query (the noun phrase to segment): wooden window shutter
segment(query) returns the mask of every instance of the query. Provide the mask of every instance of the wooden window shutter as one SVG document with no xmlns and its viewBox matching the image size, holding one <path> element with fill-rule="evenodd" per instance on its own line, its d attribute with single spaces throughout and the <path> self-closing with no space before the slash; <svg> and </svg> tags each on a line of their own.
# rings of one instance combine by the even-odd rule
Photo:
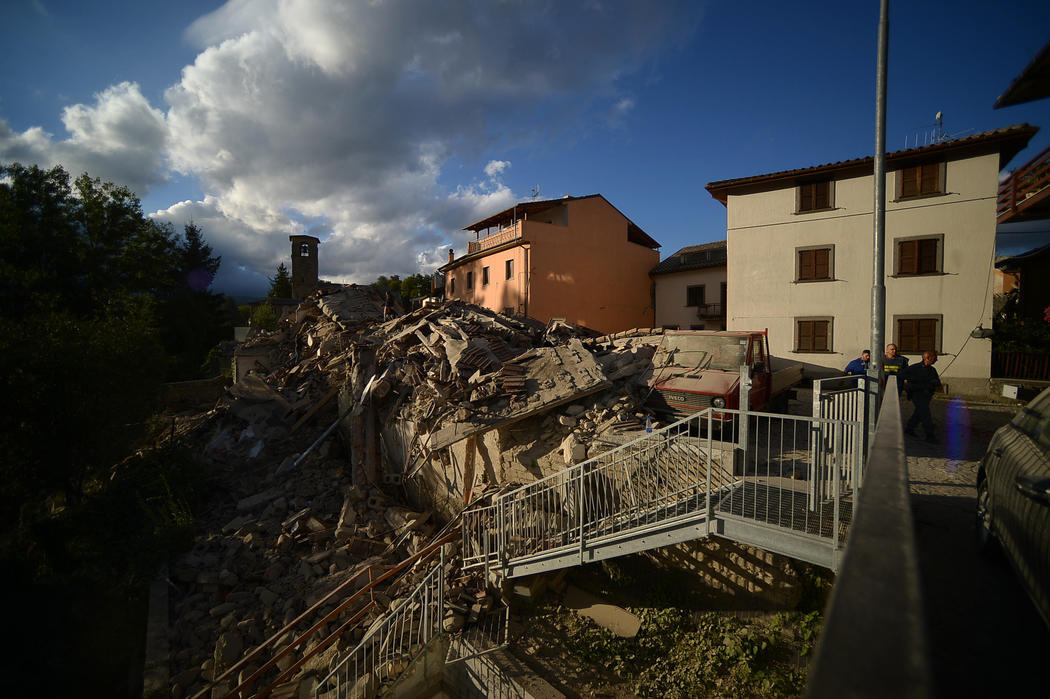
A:
<svg viewBox="0 0 1050 699">
<path fill-rule="evenodd" d="M 813 348 L 813 321 L 798 321 L 798 349 L 802 351 L 811 351 Z"/>
<path fill-rule="evenodd" d="M 921 179 L 920 190 L 922 194 L 930 194 L 940 192 L 939 178 L 940 174 L 940 163 L 927 163 L 921 167 Z"/>
<path fill-rule="evenodd" d="M 918 351 L 937 349 L 936 344 L 936 336 L 937 320 L 928 318 L 926 319 L 920 319 L 916 320 L 917 330 Z"/>
<path fill-rule="evenodd" d="M 917 241 L 913 240 L 901 241 L 898 244 L 898 274 L 918 274 L 918 250 Z"/>
<path fill-rule="evenodd" d="M 814 279 L 830 279 L 830 249 L 819 249 L 812 251 L 814 254 Z"/>
<path fill-rule="evenodd" d="M 799 280 L 812 280 L 814 277 L 814 258 L 812 250 L 799 251 Z"/>
<path fill-rule="evenodd" d="M 813 321 L 814 328 L 813 335 L 813 349 L 817 351 L 827 351 L 829 347 L 828 337 L 829 323 L 826 321 Z"/>
<path fill-rule="evenodd" d="M 830 207 L 830 182 L 822 182 L 814 184 L 814 209 L 824 209 Z"/>
<path fill-rule="evenodd" d="M 898 322 L 898 347 L 901 352 L 906 352 L 913 353 L 917 350 L 916 323 L 914 319 L 900 319 Z"/>
<path fill-rule="evenodd" d="M 919 167 L 909 167 L 901 170 L 901 189 L 900 196 L 905 197 L 917 196 L 919 193 Z"/>
<path fill-rule="evenodd" d="M 936 238 L 917 240 L 918 256 L 917 269 L 918 273 L 930 273 L 938 271 L 937 256 L 938 241 Z"/>
</svg>

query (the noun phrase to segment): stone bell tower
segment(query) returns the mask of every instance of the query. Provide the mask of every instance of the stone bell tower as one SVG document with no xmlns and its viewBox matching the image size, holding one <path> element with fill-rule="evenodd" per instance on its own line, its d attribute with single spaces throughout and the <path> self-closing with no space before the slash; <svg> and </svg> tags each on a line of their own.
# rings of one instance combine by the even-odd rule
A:
<svg viewBox="0 0 1050 699">
<path fill-rule="evenodd" d="M 297 300 L 302 300 L 317 288 L 318 280 L 318 251 L 319 239 L 315 237 L 306 235 L 293 235 L 289 237 L 291 242 L 291 271 L 292 297 Z"/>
</svg>

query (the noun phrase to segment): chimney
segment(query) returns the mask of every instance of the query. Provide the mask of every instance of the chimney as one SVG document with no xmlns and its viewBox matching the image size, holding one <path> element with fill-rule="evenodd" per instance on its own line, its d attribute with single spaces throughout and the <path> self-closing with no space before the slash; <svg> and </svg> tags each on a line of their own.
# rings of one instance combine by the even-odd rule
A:
<svg viewBox="0 0 1050 699">
<path fill-rule="evenodd" d="M 448 252 L 449 252 L 448 258 L 448 262 L 451 263 L 454 261 L 454 250 L 450 248 Z"/>
</svg>

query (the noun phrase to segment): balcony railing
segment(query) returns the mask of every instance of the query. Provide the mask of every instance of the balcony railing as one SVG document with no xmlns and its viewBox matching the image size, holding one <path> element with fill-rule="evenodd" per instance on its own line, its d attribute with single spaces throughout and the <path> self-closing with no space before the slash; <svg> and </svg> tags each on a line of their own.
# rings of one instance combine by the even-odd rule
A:
<svg viewBox="0 0 1050 699">
<path fill-rule="evenodd" d="M 467 255 L 474 254 L 509 242 L 522 236 L 523 221 L 518 221 L 512 225 L 503 229 L 496 233 L 482 238 L 477 241 L 468 242 Z"/>
<path fill-rule="evenodd" d="M 713 303 L 709 304 L 699 304 L 697 307 L 697 317 L 702 319 L 707 318 L 716 318 L 725 316 L 725 307 L 719 303 Z"/>
<path fill-rule="evenodd" d="M 1027 163 L 1017 169 L 1004 181 L 1000 184 L 997 205 L 997 222 L 1002 223 L 1023 214 L 1026 210 L 1044 199 L 1050 192 L 1050 148 L 1049 146 Z"/>
</svg>

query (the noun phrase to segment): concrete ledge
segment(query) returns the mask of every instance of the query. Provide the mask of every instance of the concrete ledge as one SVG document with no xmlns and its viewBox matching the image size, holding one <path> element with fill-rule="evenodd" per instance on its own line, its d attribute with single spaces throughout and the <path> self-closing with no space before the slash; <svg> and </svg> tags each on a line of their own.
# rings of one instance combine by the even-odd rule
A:
<svg viewBox="0 0 1050 699">
<path fill-rule="evenodd" d="M 908 472 L 895 376 L 888 381 L 856 511 L 839 572 L 826 613 L 825 625 L 811 669 L 807 697 L 926 697 L 934 695 L 924 619 L 918 563 L 908 486 Z"/>
</svg>

